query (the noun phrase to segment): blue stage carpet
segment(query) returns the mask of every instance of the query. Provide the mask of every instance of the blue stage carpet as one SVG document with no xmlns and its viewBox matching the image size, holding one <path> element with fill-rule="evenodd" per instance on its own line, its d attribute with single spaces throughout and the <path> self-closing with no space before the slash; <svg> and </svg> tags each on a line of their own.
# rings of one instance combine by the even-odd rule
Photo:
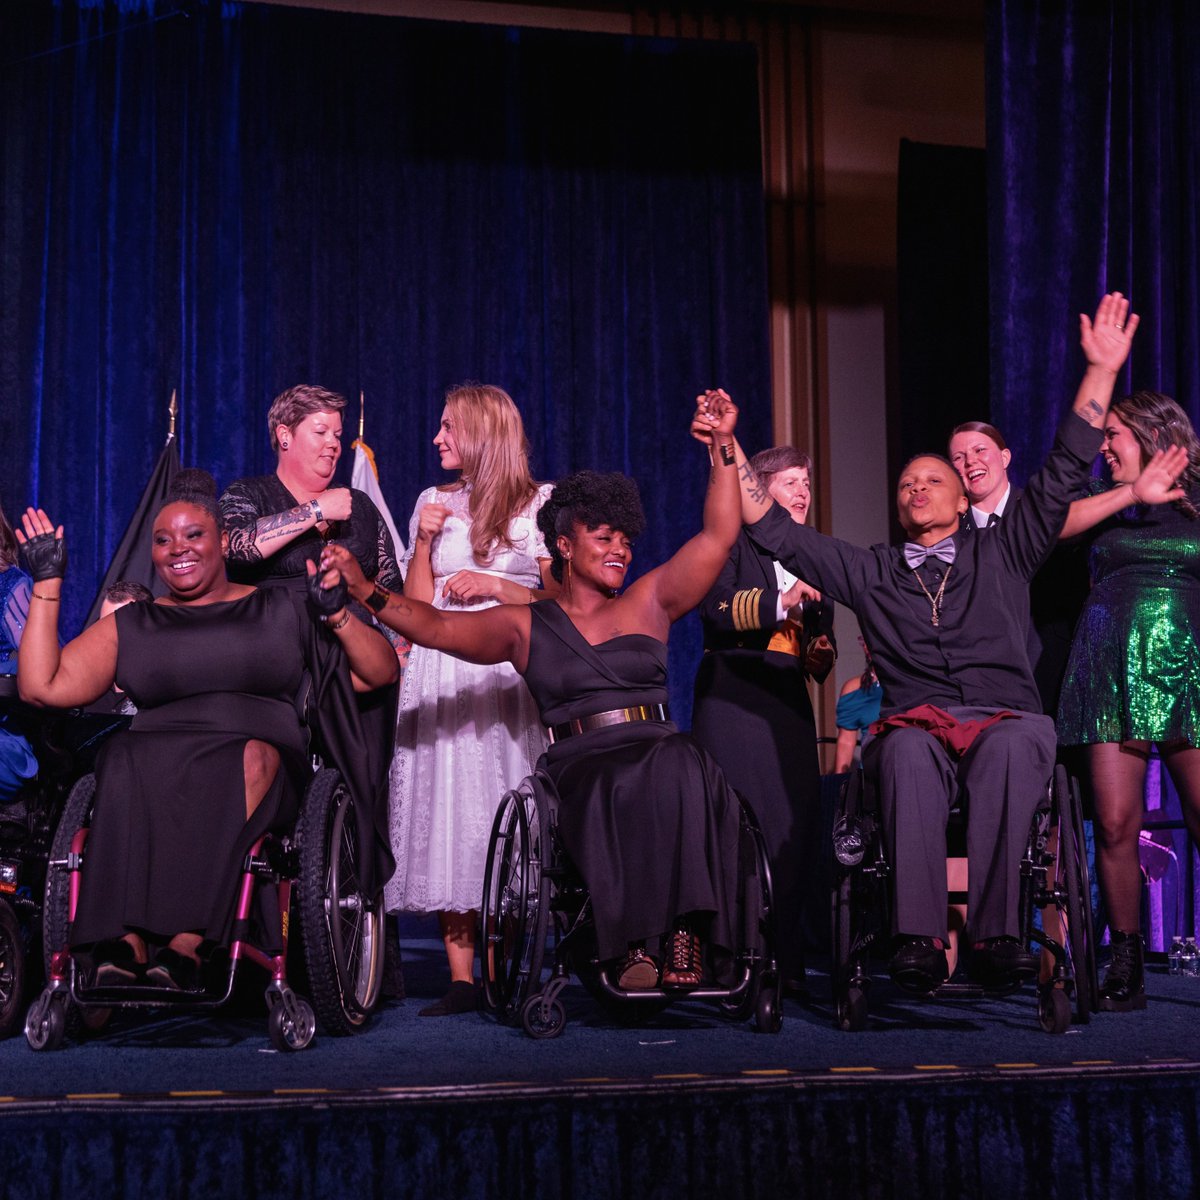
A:
<svg viewBox="0 0 1200 1200">
<path fill-rule="evenodd" d="M 123 1017 L 103 1034 L 55 1053 L 33 1054 L 19 1038 L 0 1044 L 0 1197 L 205 1196 L 381 1196 L 610 1196 L 1025 1197 L 1195 1196 L 1200 1186 L 1200 1058 L 1196 1037 L 1200 980 L 1152 976 L 1150 1006 L 1143 1014 L 1101 1015 L 1057 1038 L 1038 1030 L 1032 993 L 987 1002 L 920 1004 L 879 983 L 869 1030 L 847 1035 L 833 1029 L 823 979 L 814 980 L 814 1006 L 786 1003 L 783 1033 L 772 1037 L 726 1023 L 706 1008 L 680 1006 L 639 1029 L 605 1024 L 582 991 L 568 992 L 571 1021 L 561 1039 L 543 1043 L 474 1016 L 422 1020 L 416 1010 L 442 987 L 440 945 L 406 942 L 406 970 L 415 998 L 385 1010 L 367 1033 L 348 1039 L 323 1038 L 298 1056 L 271 1051 L 262 1018 Z"/>
</svg>

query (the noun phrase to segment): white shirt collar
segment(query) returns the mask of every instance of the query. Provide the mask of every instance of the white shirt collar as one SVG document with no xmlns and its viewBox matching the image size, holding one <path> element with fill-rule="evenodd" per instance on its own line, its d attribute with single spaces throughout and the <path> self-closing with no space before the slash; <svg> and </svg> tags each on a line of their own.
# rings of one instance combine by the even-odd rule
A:
<svg viewBox="0 0 1200 1200">
<path fill-rule="evenodd" d="M 971 513 L 974 524 L 977 529 L 983 529 L 987 527 L 990 515 L 972 504 Z M 1002 519 L 1011 491 L 1011 484 L 1009 484 L 994 510 L 996 517 Z"/>
</svg>

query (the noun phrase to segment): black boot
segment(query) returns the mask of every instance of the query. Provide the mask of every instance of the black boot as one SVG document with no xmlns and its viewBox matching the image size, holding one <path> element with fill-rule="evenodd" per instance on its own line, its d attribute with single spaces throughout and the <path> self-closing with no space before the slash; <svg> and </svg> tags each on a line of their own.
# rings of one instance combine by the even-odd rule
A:
<svg viewBox="0 0 1200 1200">
<path fill-rule="evenodd" d="M 1111 934 L 1111 960 L 1100 990 L 1099 1008 L 1103 1011 L 1124 1012 L 1143 1009 L 1147 1006 L 1144 985 L 1144 949 L 1142 937 L 1138 931 L 1129 933 L 1113 930 Z"/>
</svg>

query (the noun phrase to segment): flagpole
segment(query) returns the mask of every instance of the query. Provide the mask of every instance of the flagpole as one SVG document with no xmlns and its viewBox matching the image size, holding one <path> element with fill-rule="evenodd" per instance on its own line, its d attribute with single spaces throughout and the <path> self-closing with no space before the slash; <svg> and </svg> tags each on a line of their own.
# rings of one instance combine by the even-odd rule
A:
<svg viewBox="0 0 1200 1200">
<path fill-rule="evenodd" d="M 177 397 L 177 390 L 173 388 L 168 410 L 169 414 L 169 430 L 167 440 L 168 445 L 175 438 L 176 434 L 176 420 L 178 412 Z"/>
<path fill-rule="evenodd" d="M 364 393 L 360 388 L 360 414 L 358 436 L 360 443 L 364 437 L 365 401 Z"/>
</svg>

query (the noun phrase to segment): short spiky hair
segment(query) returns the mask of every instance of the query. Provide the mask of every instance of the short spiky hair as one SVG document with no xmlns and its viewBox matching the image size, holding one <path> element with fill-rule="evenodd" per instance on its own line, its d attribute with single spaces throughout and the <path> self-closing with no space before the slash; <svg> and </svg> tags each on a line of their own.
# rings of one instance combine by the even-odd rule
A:
<svg viewBox="0 0 1200 1200">
<path fill-rule="evenodd" d="M 605 525 L 625 534 L 631 541 L 638 539 L 645 527 L 645 518 L 636 481 L 620 473 L 607 473 L 585 470 L 568 476 L 558 482 L 538 514 L 538 526 L 544 535 L 551 558 L 551 571 L 554 578 L 561 582 L 563 575 L 563 560 L 557 546 L 558 535 L 570 535 L 576 522 L 591 531 Z"/>
<path fill-rule="evenodd" d="M 346 399 L 340 394 L 316 385 L 296 385 L 279 394 L 272 403 L 267 418 L 272 451 L 279 452 L 277 429 L 281 424 L 293 431 L 305 417 L 317 412 L 341 412 L 346 406 Z"/>
</svg>

